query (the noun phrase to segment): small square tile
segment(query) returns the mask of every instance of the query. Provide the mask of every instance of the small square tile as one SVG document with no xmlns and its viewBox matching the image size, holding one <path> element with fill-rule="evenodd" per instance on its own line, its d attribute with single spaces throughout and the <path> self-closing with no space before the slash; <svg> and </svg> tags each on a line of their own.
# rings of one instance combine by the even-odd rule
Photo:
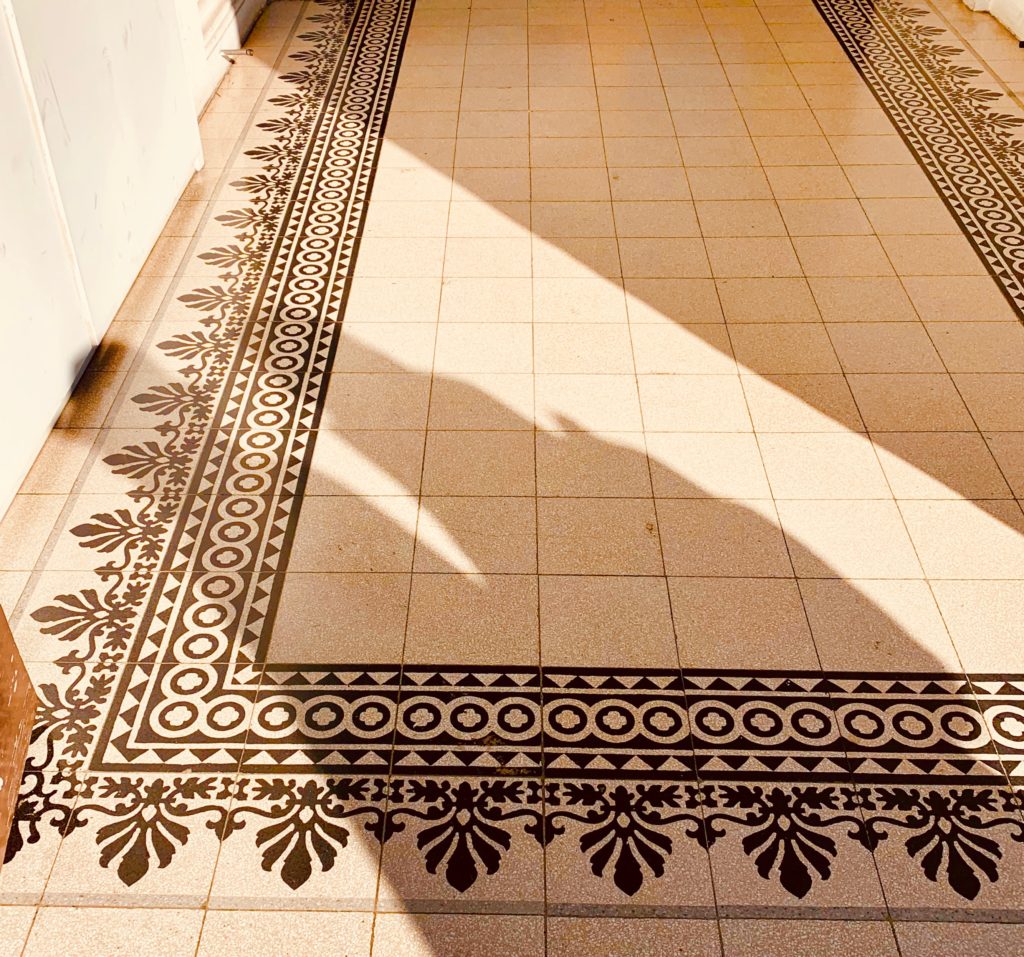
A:
<svg viewBox="0 0 1024 957">
<path fill-rule="evenodd" d="M 841 322 L 904 322 L 917 320 L 917 315 L 900 279 L 892 277 L 818 277 L 809 281 L 822 318 L 826 323 Z"/>
<path fill-rule="evenodd" d="M 989 957 L 993 954 L 1010 953 L 1018 944 L 1020 929 L 1019 924 L 1003 923 L 980 923 L 940 921 L 905 922 L 901 921 L 894 925 L 903 957 L 942 957 L 951 951 L 962 957 Z"/>
<path fill-rule="evenodd" d="M 817 957 L 829 953 L 841 954 L 845 957 L 897 957 L 898 952 L 891 926 L 882 920 L 861 920 L 734 919 L 721 921 L 725 957 Z"/>
<path fill-rule="evenodd" d="M 964 431 L 973 429 L 973 423 L 950 377 L 943 373 L 935 374 L 897 373 L 855 375 L 851 374 L 847 378 L 868 429 L 874 431 Z"/>
<path fill-rule="evenodd" d="M 694 324 L 721 323 L 723 319 L 722 310 L 713 280 L 709 278 L 653 278 L 649 279 L 627 278 L 624 282 L 627 298 L 628 320 L 633 324 L 660 324 L 673 323 Z"/>
<path fill-rule="evenodd" d="M 524 431 L 429 431 L 427 435 L 423 472 L 423 492 L 427 495 L 533 495 L 535 490 L 533 434 Z"/>
<path fill-rule="evenodd" d="M 956 275 L 979 276 L 985 274 L 985 268 L 978 254 L 962 234 L 945 236 L 927 235 L 881 235 L 881 241 L 897 273 L 902 276 L 925 275 Z"/>
<path fill-rule="evenodd" d="M 738 376 L 728 375 L 641 375 L 637 377 L 646 431 L 691 432 L 743 432 L 751 429 L 749 416 Z"/>
<path fill-rule="evenodd" d="M 960 671 L 961 666 L 929 586 L 925 581 L 905 580 L 890 581 L 880 580 L 802 579 L 799 585 L 821 666 L 829 671 L 910 672 Z"/>
<path fill-rule="evenodd" d="M 536 666 L 538 660 L 537 579 L 533 575 L 453 574 L 417 574 L 413 575 L 404 661 L 429 664 L 492 665 L 499 660 L 504 665 Z"/>
<path fill-rule="evenodd" d="M 741 578 L 670 578 L 669 583 L 682 667 L 700 669 L 733 668 L 755 663 L 758 669 L 816 670 L 819 665 L 795 578 Z"/>
<path fill-rule="evenodd" d="M 540 611 L 541 663 L 546 667 L 674 668 L 678 662 L 668 594 L 664 578 L 615 576 L 561 576 L 545 575 L 540 578 Z"/>
<path fill-rule="evenodd" d="M 559 498 L 538 500 L 538 521 L 539 565 L 541 574 L 630 575 L 659 575 L 663 573 L 657 521 L 653 501 L 649 499 L 600 498 L 584 499 Z"/>
<path fill-rule="evenodd" d="M 718 374 L 735 373 L 736 367 L 727 330 L 721 324 L 635 324 L 630 333 L 637 374 L 696 374 L 701 373 Z"/>
<path fill-rule="evenodd" d="M 267 660 L 277 662 L 325 662 L 352 661 L 389 663 L 401 660 L 410 583 L 408 574 L 315 574 L 291 573 L 286 575 L 281 593 Z"/>
<path fill-rule="evenodd" d="M 536 437 L 537 469 L 537 495 L 553 497 L 639 497 L 652 495 L 647 457 L 641 433 L 598 433 L 586 431 L 569 432 L 539 432 Z"/>
<path fill-rule="evenodd" d="M 33 924 L 24 953 L 33 957 L 48 957 L 55 953 L 75 957 L 98 954 L 121 955 L 145 953 L 157 957 L 170 957 L 194 951 L 199 939 L 203 914 L 202 910 L 147 908 L 46 907 L 40 909 Z"/>
<path fill-rule="evenodd" d="M 809 277 L 859 277 L 892 276 L 893 269 L 879 240 L 873 236 L 831 236 L 827 237 L 795 237 L 793 242 L 805 274 Z"/>
<path fill-rule="evenodd" d="M 529 324 L 520 322 L 510 323 L 472 323 L 444 324 L 438 328 L 434 368 L 436 373 L 529 373 L 533 371 L 532 332 Z"/>
<path fill-rule="evenodd" d="M 345 913 L 255 910 L 251 911 L 232 911 L 212 910 L 206 913 L 196 957 L 227 957 L 243 940 L 249 957 L 272 957 L 290 949 L 299 938 L 309 957 L 327 957 L 336 953 L 336 942 L 343 941 L 347 957 L 369 957 L 373 919 L 370 913 Z"/>
<path fill-rule="evenodd" d="M 805 499 L 860 499 L 891 498 L 892 494 L 871 442 L 860 434 L 823 433 L 769 434 L 759 437 L 759 444 L 769 482 L 776 499 L 800 498 Z"/>
<path fill-rule="evenodd" d="M 729 330 L 737 360 L 741 368 L 765 375 L 809 373 L 839 373 L 840 368 L 831 342 L 824 326 L 820 324 L 802 323 L 730 323 Z"/>
<path fill-rule="evenodd" d="M 336 373 L 331 375 L 321 421 L 323 427 L 338 429 L 423 429 L 426 423 L 430 383 L 429 374 L 402 373 L 388 374 L 360 374 Z"/>
<path fill-rule="evenodd" d="M 629 331 L 624 324 L 538 324 L 533 330 L 534 361 L 537 373 L 558 373 L 571 374 L 588 373 L 627 374 L 635 369 Z"/>
<path fill-rule="evenodd" d="M 880 500 L 842 501 L 806 501 L 787 500 L 778 503 L 777 507 L 797 576 L 811 578 L 921 578 L 923 573 L 895 502 Z"/>
<path fill-rule="evenodd" d="M 789 239 L 778 237 L 739 237 L 735 238 L 709 238 L 705 241 L 713 275 L 717 278 L 744 277 L 798 277 L 803 274 Z"/>
<path fill-rule="evenodd" d="M 897 372 L 928 373 L 943 372 L 943 366 L 923 325 L 909 322 L 886 323 L 878 322 L 870 323 L 854 322 L 850 323 L 829 323 L 828 332 L 844 370 L 849 373 L 890 373 Z"/>
<path fill-rule="evenodd" d="M 795 374 L 766 376 L 742 375 L 741 379 L 755 429 L 759 432 L 807 432 L 864 431 L 864 426 L 845 377 L 838 374 Z"/>
<path fill-rule="evenodd" d="M 542 957 L 544 950 L 544 917 L 449 914 L 414 914 L 386 913 L 378 916 L 375 923 L 373 952 L 376 957 L 468 957 L 471 953 L 477 957 Z"/>
<path fill-rule="evenodd" d="M 655 495 L 660 498 L 770 498 L 770 492 L 756 439 L 752 433 L 677 433 L 661 432 L 647 434 L 647 447 Z"/>
<path fill-rule="evenodd" d="M 295 532 L 289 564 L 290 572 L 407 572 L 411 569 L 413 536 L 417 498 L 413 496 L 344 496 L 305 496 Z"/>
<path fill-rule="evenodd" d="M 1019 323 L 997 322 L 993 323 L 971 322 L 934 323 L 927 323 L 927 330 L 950 373 L 1024 373 L 1024 327 Z"/>
<path fill-rule="evenodd" d="M 880 462 L 896 498 L 926 499 L 987 499 L 1010 498 L 1012 494 L 982 436 L 976 432 L 955 432 L 939 433 L 924 432 L 920 433 L 880 433 L 875 440 Z"/>
<path fill-rule="evenodd" d="M 576 957 L 585 953 L 589 957 L 621 957 L 623 953 L 670 954 L 674 957 L 718 957 L 721 953 L 717 924 L 712 920 L 661 918 L 657 919 L 608 917 L 556 917 L 548 919 L 547 954 L 551 957 Z"/>
<path fill-rule="evenodd" d="M 978 427 L 984 430 L 1024 431 L 1024 404 L 1021 400 L 1024 395 L 1024 375 L 1002 374 L 957 374 L 953 380 Z"/>
<path fill-rule="evenodd" d="M 729 278 L 715 280 L 725 317 L 727 322 L 746 323 L 762 322 L 773 323 L 816 322 L 820 317 L 806 280 L 799 278 L 756 277 L 752 278 Z"/>
<path fill-rule="evenodd" d="M 414 564 L 415 572 L 449 572 L 501 574 L 530 574 L 536 572 L 536 522 L 534 501 L 528 497 L 457 496 L 453 497 L 423 497 L 420 503 Z"/>
<path fill-rule="evenodd" d="M 730 501 L 715 499 L 659 499 L 657 503 L 658 517 L 667 574 L 673 576 L 762 576 L 783 577 L 792 576 L 792 568 L 771 500 Z"/>
<path fill-rule="evenodd" d="M 539 323 L 621 323 L 627 320 L 625 295 L 621 283 L 595 277 L 562 277 L 548 278 L 538 277 L 533 280 L 533 322 Z"/>
<path fill-rule="evenodd" d="M 537 375 L 536 380 L 537 428 L 556 431 L 579 430 L 614 432 L 640 432 L 643 428 L 635 375 L 576 375 Z"/>
<path fill-rule="evenodd" d="M 995 579 L 1024 577 L 1024 516 L 1018 503 L 1011 501 L 974 502 L 962 500 L 902 500 L 900 508 L 926 574 L 931 578 Z"/>
</svg>

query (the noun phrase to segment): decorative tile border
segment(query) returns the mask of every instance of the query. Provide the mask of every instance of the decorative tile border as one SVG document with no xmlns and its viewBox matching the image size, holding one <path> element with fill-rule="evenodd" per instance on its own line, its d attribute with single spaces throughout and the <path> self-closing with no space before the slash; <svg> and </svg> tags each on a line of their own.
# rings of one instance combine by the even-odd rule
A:
<svg viewBox="0 0 1024 957">
<path fill-rule="evenodd" d="M 1024 749 L 1024 678 L 985 676 L 639 672 L 290 665 L 262 664 L 305 478 L 389 100 L 412 7 L 411 0 L 316 0 L 286 80 L 294 90 L 271 99 L 280 115 L 259 124 L 263 141 L 247 152 L 265 167 L 232 184 L 252 201 L 219 219 L 238 230 L 235 240 L 202 255 L 222 270 L 218 281 L 181 297 L 202 318 L 196 332 L 174 335 L 159 347 L 182 363 L 181 381 L 149 388 L 133 401 L 160 421 L 153 439 L 107 458 L 114 471 L 140 480 L 124 508 L 94 516 L 71 532 L 104 557 L 95 588 L 59 597 L 33 615 L 46 632 L 74 647 L 40 688 L 44 700 L 9 858 L 40 841 L 44 825 L 68 837 L 94 823 L 99 862 L 128 887 L 171 863 L 199 826 L 226 838 L 248 834 L 266 869 L 292 889 L 331 869 L 355 830 L 385 844 L 412 840 L 427 872 L 462 893 L 499 869 L 517 841 L 572 842 L 593 875 L 607 879 L 628 900 L 663 874 L 671 852 L 691 840 L 711 852 L 737 840 L 757 875 L 809 900 L 854 845 L 869 852 L 898 843 L 928 881 L 948 885 L 956 899 L 973 899 L 1007 871 L 1018 877 L 1024 863 L 1021 800 L 1011 787 Z M 907 7 L 832 0 L 820 8 L 1014 302 L 1019 305 L 1019 142 L 943 46 Z"/>
<path fill-rule="evenodd" d="M 1004 111 L 1008 99 L 995 88 L 975 82 L 983 71 L 958 59 L 965 52 L 951 43 L 949 33 L 929 11 L 897 0 L 814 0 L 815 6 L 879 102 L 1013 306 L 1021 313 L 1024 306 L 1024 141 L 1020 134 L 1024 116 Z"/>
</svg>

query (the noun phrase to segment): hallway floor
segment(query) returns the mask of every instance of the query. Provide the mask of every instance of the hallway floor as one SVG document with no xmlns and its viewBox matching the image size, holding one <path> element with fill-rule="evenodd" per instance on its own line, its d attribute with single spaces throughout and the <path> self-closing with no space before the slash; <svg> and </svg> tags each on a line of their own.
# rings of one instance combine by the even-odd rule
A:
<svg viewBox="0 0 1024 957">
<path fill-rule="evenodd" d="M 209 165 L 190 186 L 0 530 L 0 597 L 43 702 L 0 892 L 0 949 L 4 955 L 336 955 L 386 957 L 711 957 L 969 957 L 1024 950 L 1024 112 L 1024 54 L 995 21 L 950 0 L 415 0 L 282 0 L 271 5 L 201 122 Z"/>
</svg>

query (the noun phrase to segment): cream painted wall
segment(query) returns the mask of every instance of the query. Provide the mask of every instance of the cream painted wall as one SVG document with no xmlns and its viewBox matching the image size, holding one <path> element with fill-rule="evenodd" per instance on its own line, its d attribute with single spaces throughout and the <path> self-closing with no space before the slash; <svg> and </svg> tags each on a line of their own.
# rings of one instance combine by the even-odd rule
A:
<svg viewBox="0 0 1024 957">
<path fill-rule="evenodd" d="M 11 19 L 0 9 L 0 114 L 3 118 L 3 135 L 0 139 L 0 391 L 3 451 L 0 461 L 0 514 L 7 506 L 64 403 L 69 389 L 96 342 L 47 155 Z"/>
<path fill-rule="evenodd" d="M 13 9 L 82 280 L 96 330 L 101 336 L 129 289 L 192 173 L 203 164 L 198 126 L 174 0 L 9 0 Z"/>
</svg>

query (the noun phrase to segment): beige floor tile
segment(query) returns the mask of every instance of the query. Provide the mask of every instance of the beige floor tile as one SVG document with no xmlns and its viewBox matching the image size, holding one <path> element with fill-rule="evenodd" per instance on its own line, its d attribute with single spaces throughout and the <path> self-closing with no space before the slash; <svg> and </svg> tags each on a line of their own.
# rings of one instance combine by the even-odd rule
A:
<svg viewBox="0 0 1024 957">
<path fill-rule="evenodd" d="M 409 574 L 311 574 L 296 573 L 287 575 L 281 595 L 267 660 L 282 662 L 324 662 L 351 661 L 388 663 L 401 660 L 410 585 Z M 330 616 L 323 614 L 326 608 L 330 608 Z"/>
<path fill-rule="evenodd" d="M 985 323 L 979 322 L 965 323 L 959 322 L 943 323 L 929 322 L 926 328 L 950 373 L 1024 373 L 1024 327 L 1019 323 Z"/>
<path fill-rule="evenodd" d="M 624 953 L 671 954 L 675 957 L 718 957 L 721 953 L 717 924 L 711 920 L 681 919 L 667 919 L 651 920 L 638 918 L 596 917 L 567 917 L 548 919 L 547 954 L 551 957 L 574 957 L 585 954 L 589 957 L 616 957 Z"/>
<path fill-rule="evenodd" d="M 737 167 L 696 167 L 687 169 L 687 176 L 694 199 L 698 201 L 725 200 L 764 200 L 771 199 L 772 193 L 764 172 L 758 167 Z"/>
<path fill-rule="evenodd" d="M 990 374 L 956 374 L 954 381 L 978 427 L 984 430 L 1024 431 L 1024 405 L 1020 402 L 1024 393 L 1024 375 Z"/>
<path fill-rule="evenodd" d="M 881 500 L 845 501 L 806 501 L 788 500 L 778 502 L 777 507 L 797 576 L 810 578 L 921 578 L 922 570 L 895 502 Z"/>
<path fill-rule="evenodd" d="M 878 580 L 802 579 L 800 589 L 822 668 L 838 671 L 933 671 L 960 672 L 961 666 L 928 583 L 916 580 Z"/>
<path fill-rule="evenodd" d="M 897 273 L 902 276 L 943 276 L 954 275 L 979 276 L 985 274 L 985 267 L 974 249 L 963 235 L 881 235 L 881 241 Z"/>
<path fill-rule="evenodd" d="M 634 370 L 633 357 L 629 331 L 624 324 L 572 324 L 551 323 L 537 326 L 533 331 L 534 362 L 537 373 L 551 373 L 574 374 L 585 373 L 628 374 Z"/>
<path fill-rule="evenodd" d="M 1015 501 L 991 501 L 987 502 L 902 500 L 900 508 L 926 574 L 933 579 L 963 578 L 983 579 L 1024 578 L 1024 515 Z"/>
<path fill-rule="evenodd" d="M 812 670 L 819 667 L 796 581 L 790 578 L 669 578 L 669 584 L 682 668 L 734 668 L 756 663 L 758 668 Z"/>
<path fill-rule="evenodd" d="M 700 236 L 704 225 L 698 226 L 697 217 L 692 203 L 679 201 L 621 201 L 613 204 L 615 230 L 618 236 L 624 238 L 675 238 Z"/>
<path fill-rule="evenodd" d="M 741 379 L 755 429 L 759 432 L 805 432 L 864 431 L 864 426 L 845 377 L 838 374 L 797 374 L 767 376 L 743 375 Z"/>
<path fill-rule="evenodd" d="M 902 198 L 875 198 L 863 200 L 863 207 L 877 235 L 924 234 L 958 235 L 958 224 L 939 198 L 926 199 Z"/>
<path fill-rule="evenodd" d="M 964 431 L 973 429 L 973 422 L 951 378 L 945 374 L 896 373 L 855 375 L 851 374 L 847 378 L 868 429 L 872 431 Z"/>
<path fill-rule="evenodd" d="M 696 207 L 700 222 L 701 233 L 706 237 L 782 237 L 787 235 L 786 229 L 775 203 L 769 200 L 720 200 L 697 202 Z"/>
<path fill-rule="evenodd" d="M 459 238 L 475 237 L 486 238 L 515 238 L 527 235 L 531 220 L 531 205 L 525 202 L 503 202 L 460 199 L 448 205 L 444 204 L 444 219 L 441 234 Z"/>
<path fill-rule="evenodd" d="M 459 496 L 455 497 L 424 497 L 420 503 L 414 570 L 418 572 L 452 572 L 500 574 L 527 574 L 536 572 L 536 522 L 534 500 L 524 497 L 489 497 Z"/>
<path fill-rule="evenodd" d="M 724 499 L 769 498 L 770 492 L 756 439 L 749 433 L 665 433 L 648 434 L 647 446 L 655 495 L 661 498 L 720 498 Z"/>
<path fill-rule="evenodd" d="M 993 953 L 1012 952 L 1021 931 L 1019 925 L 1006 923 L 900 922 L 894 925 L 903 957 L 940 957 L 951 950 L 962 957 L 987 957 Z"/>
<path fill-rule="evenodd" d="M 0 570 L 7 571 L 32 570 L 36 564 L 51 532 L 58 524 L 58 519 L 68 497 L 60 494 L 19 494 L 14 498 L 0 522 Z"/>
<path fill-rule="evenodd" d="M 531 575 L 512 575 L 420 574 L 413 575 L 404 661 L 431 664 L 448 662 L 462 664 L 493 665 L 497 660 L 509 665 L 535 666 L 538 660 L 537 579 Z"/>
<path fill-rule="evenodd" d="M 835 373 L 841 370 L 828 335 L 823 325 L 806 323 L 758 323 L 752 324 L 730 323 L 729 330 L 737 360 L 741 367 L 752 372 L 765 375 L 825 373 Z"/>
<path fill-rule="evenodd" d="M 441 287 L 440 309 L 437 315 L 441 323 L 530 323 L 533 309 L 531 301 L 531 280 L 526 278 L 499 279 L 495 278 L 451 278 L 445 280 Z"/>
<path fill-rule="evenodd" d="M 704 243 L 700 239 L 686 238 L 665 239 L 631 238 L 621 238 L 618 244 L 623 276 L 633 278 L 697 278 L 711 275 Z"/>
<path fill-rule="evenodd" d="M 868 235 L 872 233 L 872 229 L 858 201 L 851 199 L 812 199 L 780 200 L 779 207 L 789 234 L 793 236 L 817 236 Z"/>
<path fill-rule="evenodd" d="M 547 240 L 535 236 L 532 242 L 533 276 L 559 278 L 564 277 L 583 278 L 602 277 L 618 284 L 621 272 L 618 243 L 612 238 L 573 237 L 554 240 Z"/>
<path fill-rule="evenodd" d="M 726 957 L 818 957 L 822 954 L 835 951 L 849 957 L 895 957 L 898 953 L 891 926 L 884 921 L 838 920 L 781 920 L 733 919 L 720 922 Z M 839 951 L 835 946 L 840 940 Z"/>
<path fill-rule="evenodd" d="M 418 431 L 373 431 L 369 430 L 341 431 L 323 429 L 318 433 L 305 490 L 306 495 L 358 494 L 362 495 L 416 494 L 419 489 L 424 440 L 423 433 Z"/>
<path fill-rule="evenodd" d="M 831 236 L 827 237 L 795 237 L 793 242 L 805 273 L 809 277 L 871 277 L 892 275 L 893 269 L 879 240 L 873 236 Z"/>
<path fill-rule="evenodd" d="M 919 323 L 905 322 L 888 323 L 880 322 L 829 323 L 828 333 L 844 370 L 848 373 L 934 373 L 943 371 L 943 366 L 923 325 Z"/>
<path fill-rule="evenodd" d="M 616 227 L 612 215 L 612 205 L 607 202 L 535 202 L 530 205 L 529 228 L 534 235 L 546 238 L 575 237 L 610 237 L 616 235 Z"/>
<path fill-rule="evenodd" d="M 658 517 L 667 574 L 674 576 L 758 576 L 787 577 L 793 572 L 772 503 L 765 500 L 659 499 L 657 503 Z"/>
<path fill-rule="evenodd" d="M 24 951 L 29 957 L 48 957 L 58 954 L 74 957 L 102 954 L 119 957 L 144 953 L 153 957 L 172 957 L 193 952 L 199 939 L 203 910 L 192 910 L 149 908 L 134 908 L 46 907 L 39 910 Z"/>
<path fill-rule="evenodd" d="M 694 278 L 684 279 L 660 278 L 648 279 L 628 278 L 624 280 L 628 318 L 632 324 L 661 324 L 670 323 L 695 324 L 722 323 L 723 316 L 714 281 L 709 278 Z"/>
<path fill-rule="evenodd" d="M 533 430 L 533 376 L 529 374 L 501 374 L 477 373 L 434 377 L 430 390 L 429 424 L 431 429 L 444 430 Z"/>
<path fill-rule="evenodd" d="M 433 322 L 413 323 L 357 323 L 343 330 L 331 371 L 352 373 L 367 372 L 393 372 L 397 367 L 412 372 L 429 372 L 433 363 L 435 340 L 435 328 Z"/>
<path fill-rule="evenodd" d="M 1024 433 L 1016 432 L 988 432 L 983 435 L 987 445 L 997 463 L 1003 477 L 1018 498 L 1024 498 Z"/>
<path fill-rule="evenodd" d="M 534 278 L 533 283 L 533 322 L 539 323 L 621 323 L 627 320 L 625 295 L 621 283 L 598 277 L 558 278 Z"/>
<path fill-rule="evenodd" d="M 298 939 L 309 957 L 325 957 L 336 954 L 339 942 L 345 954 L 351 957 L 369 957 L 373 916 L 367 913 L 343 913 L 263 910 L 255 911 L 215 911 L 209 912 L 203 922 L 202 933 L 196 957 L 227 957 L 236 952 L 240 942 L 244 941 L 246 952 L 253 957 L 270 957 L 291 949 Z"/>
<path fill-rule="evenodd" d="M 636 377 L 632 375 L 537 375 L 536 380 L 536 399 L 538 428 L 562 431 L 581 429 L 600 432 L 643 431 Z"/>
<path fill-rule="evenodd" d="M 1012 308 L 993 279 L 989 277 L 956 276 L 952 277 L 908 277 L 903 278 L 903 283 L 921 318 L 927 322 L 966 321 L 999 321 L 1016 322 L 1017 318 Z"/>
<path fill-rule="evenodd" d="M 510 238 L 447 238 L 444 249 L 444 277 L 529 277 L 531 273 L 531 240 L 526 236 Z M 361 249 L 360 262 L 363 254 Z"/>
<path fill-rule="evenodd" d="M 768 434 L 759 437 L 758 442 L 773 495 L 777 499 L 844 499 L 885 499 L 893 497 L 870 441 L 859 434 L 818 433 Z"/>
<path fill-rule="evenodd" d="M 666 323 L 661 325 L 643 324 L 634 325 L 630 334 L 636 371 L 640 374 L 683 374 L 692 373 L 724 374 L 737 371 L 728 333 L 722 325 L 701 324 L 679 325 Z"/>
<path fill-rule="evenodd" d="M 429 431 L 427 435 L 423 472 L 423 492 L 427 495 L 533 495 L 535 491 L 534 443 L 532 434 L 525 431 Z"/>
<path fill-rule="evenodd" d="M 664 578 L 631 577 L 559 576 L 545 575 L 540 578 L 540 613 L 541 663 L 546 667 L 672 668 L 678 664 L 668 592 Z"/>
<path fill-rule="evenodd" d="M 365 278 L 352 280 L 345 315 L 345 324 L 350 325 L 365 322 L 379 323 L 384 322 L 433 322 L 437 316 L 441 282 L 438 278 L 412 279 Z"/>
<path fill-rule="evenodd" d="M 746 323 L 762 322 L 771 323 L 816 322 L 820 316 L 806 281 L 801 278 L 756 277 L 752 278 L 729 278 L 715 280 L 722 307 L 727 322 Z"/>
<path fill-rule="evenodd" d="M 506 323 L 483 322 L 479 323 L 446 324 L 438 328 L 434 366 L 435 372 L 443 374 L 462 373 L 529 373 L 533 371 L 532 336 L 530 325 L 522 322 Z"/>
<path fill-rule="evenodd" d="M 339 496 L 305 496 L 297 526 L 289 564 L 289 572 L 407 572 L 411 568 L 416 508 L 416 498 L 412 496 L 394 496 L 379 497 L 343 495 Z"/>
<path fill-rule="evenodd" d="M 759 161 L 751 138 L 745 135 L 732 137 L 680 137 L 678 141 L 684 165 L 689 169 L 700 167 L 759 167 Z"/>
<path fill-rule="evenodd" d="M 899 322 L 916 321 L 917 315 L 900 279 L 881 277 L 819 277 L 808 280 L 823 320 L 828 323 L 879 322 Z"/>
<path fill-rule="evenodd" d="M 1012 494 L 982 436 L 975 432 L 924 433 L 881 433 L 874 439 L 881 464 L 895 496 L 899 498 L 976 499 L 1010 498 Z"/>
<path fill-rule="evenodd" d="M 540 957 L 544 952 L 544 921 L 542 917 L 444 914 L 408 914 L 391 913 L 378 915 L 375 925 L 373 957 L 467 957 L 471 954 L 481 957 Z"/>
<path fill-rule="evenodd" d="M 577 431 L 573 432 L 541 432 L 536 435 L 537 473 L 537 495 L 553 497 L 639 497 L 651 495 L 651 482 L 643 436 L 639 433 L 601 433 Z"/>
<path fill-rule="evenodd" d="M 321 422 L 324 428 L 347 429 L 422 429 L 426 424 L 430 377 L 426 374 L 358 374 L 336 373 L 331 376 Z"/>
<path fill-rule="evenodd" d="M 843 169 L 836 165 L 806 166 L 772 166 L 765 169 L 773 193 L 778 200 L 839 199 L 852 197 L 854 193 Z"/>
<path fill-rule="evenodd" d="M 773 237 L 743 237 L 739 238 L 710 238 L 706 240 L 707 252 L 711 263 L 712 273 L 716 278 L 745 277 L 798 277 L 803 274 L 789 239 Z"/>
<path fill-rule="evenodd" d="M 538 532 L 539 566 L 541 574 L 624 575 L 662 575 L 662 563 L 654 504 L 650 499 L 600 498 L 561 498 L 538 500 Z"/>
<path fill-rule="evenodd" d="M 25 494 L 65 494 L 70 493 L 100 433 L 93 429 L 54 429 L 47 438 L 28 473 L 21 484 L 20 493 Z"/>
<path fill-rule="evenodd" d="M 654 432 L 738 432 L 750 431 L 750 420 L 738 375 L 639 375 L 637 380 L 646 431 Z"/>
</svg>

